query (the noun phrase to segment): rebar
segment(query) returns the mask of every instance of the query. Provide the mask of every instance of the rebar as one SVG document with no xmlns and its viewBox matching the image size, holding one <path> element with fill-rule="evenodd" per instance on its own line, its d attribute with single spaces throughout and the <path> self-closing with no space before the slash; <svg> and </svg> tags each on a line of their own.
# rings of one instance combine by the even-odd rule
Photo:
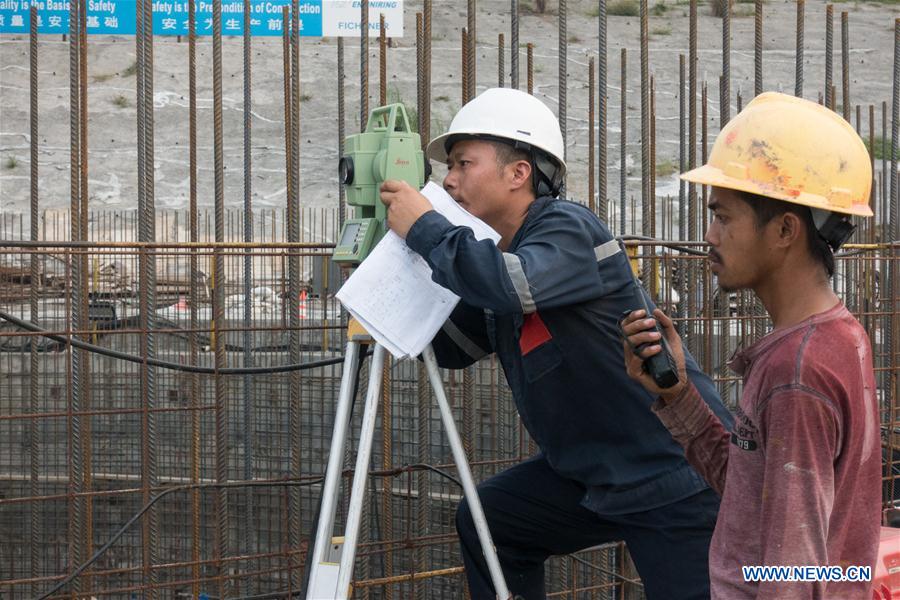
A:
<svg viewBox="0 0 900 600">
<path fill-rule="evenodd" d="M 505 76 L 504 55 L 505 51 L 504 42 L 504 35 L 502 32 L 498 34 L 498 58 L 497 62 L 498 66 L 498 82 L 497 87 L 501 88 L 505 87 Z"/>
<path fill-rule="evenodd" d="M 385 14 L 380 12 L 379 17 L 379 90 L 380 106 L 387 105 L 387 41 L 385 25 Z"/>
<path fill-rule="evenodd" d="M 609 218 L 608 199 L 607 149 L 608 139 L 608 89 L 607 80 L 608 58 L 607 29 L 607 11 L 606 0 L 598 0 L 598 54 L 599 60 L 597 69 L 598 83 L 598 138 L 598 216 L 604 223 L 608 223 Z"/>
<path fill-rule="evenodd" d="M 222 101 L 222 61 L 221 2 L 213 2 L 213 121 L 215 242 L 220 243 L 225 242 L 224 173 L 224 155 Z M 214 378 L 215 394 L 215 447 L 214 468 L 216 481 L 221 484 L 228 480 L 228 379 L 218 376 Z M 226 364 L 225 333 L 218 330 L 224 326 L 225 308 L 224 278 L 225 274 L 224 259 L 221 250 L 216 249 L 213 256 L 213 317 L 210 336 L 214 336 L 213 350 L 216 369 L 224 368 Z M 215 495 L 215 506 L 214 559 L 220 561 L 230 555 L 228 495 L 226 489 L 217 489 Z M 229 596 L 231 587 L 224 562 L 218 562 L 218 590 L 220 597 L 225 598 Z"/>
<path fill-rule="evenodd" d="M 731 79 L 730 81 L 731 13 L 731 0 L 721 0 L 720 5 L 722 8 L 722 73 L 720 83 L 720 128 L 724 126 L 730 119 L 730 102 L 731 94 L 730 87 Z"/>
<path fill-rule="evenodd" d="M 688 107 L 688 162 L 688 169 L 696 168 L 697 128 L 697 112 L 696 108 L 697 86 L 697 31 L 698 25 L 697 0 L 690 0 L 689 24 Z M 696 184 L 688 182 L 688 239 L 693 241 L 698 239 L 698 212 Z M 689 322 L 685 330 L 688 347 L 693 353 L 697 352 L 694 323 Z M 688 286 L 687 306 L 688 314 L 697 314 L 697 294 Z M 697 281 L 695 264 L 691 263 L 688 267 L 688 281 Z"/>
<path fill-rule="evenodd" d="M 533 44 L 529 42 L 527 45 L 527 93 L 533 96 L 534 81 L 533 77 L 534 73 L 533 62 L 533 52 L 534 48 Z"/>
<path fill-rule="evenodd" d="M 80 154 L 80 67 L 79 2 L 70 2 L 69 28 L 70 126 L 70 185 L 71 203 L 70 218 L 71 240 L 80 240 L 81 185 Z M 83 367 L 87 357 L 85 353 L 70 348 L 70 378 L 71 384 L 68 388 L 69 415 L 68 420 L 68 442 L 71 459 L 69 463 L 69 494 L 80 494 L 83 490 L 82 434 L 79 414 L 82 409 L 83 385 Z M 83 558 L 81 543 L 83 532 L 82 497 L 76 496 L 68 504 L 68 554 L 69 564 L 80 564 Z M 70 280 L 72 284 L 71 309 L 71 329 L 83 330 L 83 322 L 80 281 L 83 276 L 80 261 L 72 257 Z M 81 581 L 77 578 L 69 587 L 74 594 L 81 592 Z"/>
<path fill-rule="evenodd" d="M 658 238 L 657 219 L 656 184 L 656 114 L 655 98 L 656 94 L 655 82 L 655 78 L 651 75 L 649 89 L 649 119 L 650 127 L 649 136 L 650 180 L 649 184 L 650 212 L 650 237 Z M 657 279 L 655 273 L 650 285 L 654 295 L 657 293 Z M 656 249 L 652 248 L 651 253 L 656 254 Z"/>
<path fill-rule="evenodd" d="M 469 52 L 468 31 L 467 28 L 462 28 L 461 35 L 461 81 L 462 85 L 461 98 L 462 105 L 465 105 L 470 100 L 469 83 L 469 62 L 468 58 Z"/>
<path fill-rule="evenodd" d="M 796 0 L 797 4 L 796 33 L 795 68 L 795 96 L 799 97 L 803 97 L 803 69 L 804 47 L 804 26 L 805 20 L 804 16 L 805 0 Z"/>
<path fill-rule="evenodd" d="M 79 110 L 81 114 L 79 118 L 80 198 L 80 239 L 87 241 L 89 237 L 89 201 L 88 182 L 89 166 L 88 143 L 88 111 L 87 44 L 86 5 L 81 5 L 78 16 L 79 54 Z M 92 419 L 85 419 L 81 425 L 83 472 L 83 490 L 89 492 L 92 488 Z M 80 259 L 81 263 L 81 290 L 80 299 L 82 304 L 81 315 L 82 319 L 81 328 L 85 331 L 89 326 L 89 264 L 87 255 L 82 255 Z M 90 556 L 93 536 L 93 499 L 89 496 L 84 499 L 84 535 L 82 556 Z M 85 352 L 84 356 L 81 386 L 82 390 L 82 405 L 85 410 L 90 410 L 92 402 L 91 375 L 91 359 Z M 84 579 L 85 588 L 90 589 L 93 585 L 89 574 Z"/>
<path fill-rule="evenodd" d="M 679 100 L 679 172 L 684 173 L 687 169 L 686 147 L 685 102 L 685 58 L 684 54 L 679 54 L 679 90 L 678 94 Z M 679 179 L 679 238 L 686 239 L 687 232 L 686 219 L 687 210 L 686 203 L 686 184 L 683 180 Z M 683 318 L 683 307 L 684 303 L 682 301 L 680 311 Z M 686 277 L 682 275 L 681 280 L 686 283 Z"/>
<path fill-rule="evenodd" d="M 841 11 L 841 35 L 842 47 L 841 51 L 842 59 L 842 98 L 843 116 L 848 122 L 850 119 L 850 82 L 849 49 L 849 20 L 847 11 Z"/>
<path fill-rule="evenodd" d="M 891 208 L 890 213 L 891 235 L 889 241 L 893 242 L 898 240 L 898 219 L 900 219 L 900 203 L 898 203 L 898 178 L 897 161 L 899 152 L 898 147 L 900 135 L 900 18 L 895 20 L 893 84 L 892 89 L 891 145 L 890 160 L 890 198 Z"/>
<path fill-rule="evenodd" d="M 754 69 L 755 73 L 754 80 L 754 97 L 763 92 L 763 0 L 755 0 L 755 16 L 754 39 Z"/>
<path fill-rule="evenodd" d="M 368 2 L 360 2 L 360 18 L 361 24 L 360 29 L 361 33 L 360 38 L 360 121 L 359 126 L 360 132 L 364 132 L 369 112 L 368 99 L 369 78 L 368 69 L 369 25 L 369 11 Z M 296 2 L 292 0 L 292 6 L 293 14 L 296 14 L 295 6 Z M 296 37 L 292 26 L 292 37 Z M 298 42 L 292 41 L 292 46 Z M 292 24 L 294 18 L 292 15 Z"/>
<path fill-rule="evenodd" d="M 568 43 L 567 24 L 567 0 L 559 0 L 558 9 L 558 90 L 559 106 L 558 115 L 563 144 L 563 161 L 567 155 L 567 47 Z M 566 199 L 566 178 L 564 174 L 558 197 Z"/>
<path fill-rule="evenodd" d="M 188 0 L 188 32 L 189 108 L 189 183 L 190 241 L 194 244 L 199 243 L 199 219 L 197 199 L 197 100 L 196 77 L 196 21 L 195 0 Z M 200 407 L 200 382 L 198 374 L 192 374 L 190 380 L 191 431 L 190 452 L 190 463 L 191 483 L 196 484 L 200 482 L 201 468 L 200 437 L 201 433 Z M 191 366 L 195 366 L 199 363 L 198 312 L 200 277 L 197 249 L 193 247 L 190 258 L 190 307 L 188 340 Z M 191 555 L 192 597 L 200 597 L 200 555 L 201 525 L 200 510 L 201 506 L 200 489 L 194 489 L 191 494 L 192 517 L 191 522 Z"/>
<path fill-rule="evenodd" d="M 627 116 L 626 112 L 627 104 L 627 50 L 623 47 L 620 52 L 620 64 L 621 68 L 620 79 L 621 94 L 620 105 L 620 193 L 619 216 L 619 236 L 625 235 L 626 225 L 626 194 L 627 172 L 627 155 L 626 151 L 627 135 Z"/>
<path fill-rule="evenodd" d="M 299 148 L 300 126 L 300 31 L 299 0 L 291 0 L 291 68 L 290 107 L 292 129 L 291 134 L 291 177 L 293 182 L 292 195 L 287 198 L 288 240 L 292 244 L 300 241 L 300 152 Z M 289 313 L 290 338 L 289 342 L 291 361 L 297 363 L 301 362 L 300 317 L 301 271 L 300 258 L 294 251 L 288 258 L 288 287 L 289 297 L 286 303 Z M 289 427 L 292 443 L 290 449 L 290 475 L 298 479 L 302 474 L 302 459 L 300 443 L 303 429 L 302 424 L 301 389 L 302 381 L 299 370 L 290 374 L 290 394 Z M 365 105 L 361 115 L 360 130 L 364 131 L 368 114 L 368 18 L 367 3 L 361 3 L 361 12 L 365 20 L 362 30 L 362 54 L 365 66 L 362 70 Z M 290 537 L 292 545 L 299 544 L 302 537 L 301 504 L 302 498 L 299 490 L 292 487 L 290 499 Z M 291 582 L 293 586 L 296 573 L 291 568 Z"/>
<path fill-rule="evenodd" d="M 832 93 L 833 73 L 833 4 L 826 5 L 825 56 L 825 89 L 824 94 L 826 107 L 832 107 L 833 103 Z"/>
<path fill-rule="evenodd" d="M 511 0 L 510 17 L 510 57 L 511 79 L 511 87 L 514 89 L 519 89 L 519 25 L 518 20 L 519 4 L 519 0 Z M 602 4 L 606 0 L 600 0 Z"/>
<path fill-rule="evenodd" d="M 640 134 L 641 144 L 641 227 L 642 235 L 652 238 L 651 225 L 651 205 L 652 201 L 650 188 L 651 172 L 650 146 L 649 81 L 649 57 L 648 0 L 640 0 L 640 90 L 641 130 Z M 652 278 L 651 264 L 649 260 L 642 260 L 641 278 L 646 289 L 650 289 Z"/>
<path fill-rule="evenodd" d="M 706 164 L 708 156 L 708 90 L 706 82 L 704 82 L 701 89 L 701 164 Z M 702 186 L 700 210 L 702 224 L 701 229 L 701 233 L 707 231 L 709 213 L 706 209 L 709 190 L 709 186 Z"/>
<path fill-rule="evenodd" d="M 425 98 L 424 89 L 424 26 L 422 13 L 416 13 L 416 63 L 417 67 L 416 78 L 416 87 L 417 115 L 424 115 L 424 102 Z M 420 142 L 423 152 L 427 145 L 428 141 L 421 133 L 421 124 L 419 128 L 420 134 Z"/>
<path fill-rule="evenodd" d="M 430 130 L 431 116 L 430 118 L 431 100 L 431 60 L 432 52 L 431 48 L 432 30 L 432 0 L 424 0 L 423 33 L 424 44 L 423 55 L 424 95 L 423 110 L 420 114 L 419 132 L 423 142 L 428 142 L 431 137 Z"/>
<path fill-rule="evenodd" d="M 38 133 L 38 35 L 37 6 L 33 3 L 29 9 L 29 101 L 30 195 L 30 240 L 38 241 L 39 198 Z M 37 420 L 33 419 L 28 422 L 29 442 L 29 495 L 39 496 L 40 452 Z M 39 543 L 41 530 L 38 504 L 33 504 L 30 508 L 28 529 L 30 549 L 29 556 L 29 574 L 32 579 L 36 579 L 39 568 Z M 38 357 L 38 346 L 35 338 L 31 338 L 29 369 L 29 410 L 33 415 L 39 412 L 39 391 L 38 384 L 40 367 Z M 40 273 L 39 256 L 33 253 L 30 258 L 30 279 L 31 285 L 29 290 L 30 312 L 30 321 L 36 325 L 40 325 L 38 302 L 38 284 Z M 30 589 L 30 593 L 33 597 L 38 594 L 38 587 L 35 583 Z"/>
<path fill-rule="evenodd" d="M 420 464 L 429 464 L 431 460 L 431 449 L 430 433 L 431 389 L 423 361 L 417 364 L 417 391 L 416 395 L 417 405 L 417 432 L 416 436 L 417 444 L 417 458 Z M 429 535 L 430 509 L 431 499 L 429 475 L 425 470 L 417 472 L 417 488 L 419 492 L 416 504 L 416 526 L 420 535 Z M 427 553 L 425 547 L 418 547 L 415 553 L 415 567 L 418 572 L 425 569 Z M 427 585 L 423 583 L 416 584 L 415 591 L 417 600 L 424 600 L 428 597 L 427 592 Z"/>
<path fill-rule="evenodd" d="M 338 151 L 339 157 L 343 157 L 345 148 L 345 134 L 346 104 L 344 87 L 345 75 L 344 38 L 338 36 L 337 43 L 337 92 L 338 114 Z M 340 184 L 338 186 L 339 193 L 338 206 L 338 226 L 342 229 L 346 218 L 346 191 L 344 185 Z M 287 75 L 287 69 L 285 69 L 285 75 Z"/>
<path fill-rule="evenodd" d="M 467 24 L 466 28 L 468 45 L 467 46 L 467 80 L 468 100 L 470 100 L 477 95 L 477 77 L 476 73 L 477 65 L 477 43 L 476 20 L 476 0 L 467 0 Z"/>
<path fill-rule="evenodd" d="M 382 468 L 386 471 L 390 469 L 393 464 L 392 455 L 392 437 L 393 433 L 391 404 L 392 398 L 390 386 L 391 382 L 391 355 L 385 353 L 382 375 L 381 401 L 382 409 Z M 382 505 L 381 518 L 382 522 L 381 529 L 387 536 L 393 536 L 393 514 L 391 480 L 383 479 L 381 483 L 381 499 Z M 390 551 L 384 554 L 384 576 L 393 577 L 393 556 Z M 393 588 L 388 584 L 384 589 L 384 597 L 390 600 L 393 596 Z"/>
<path fill-rule="evenodd" d="M 243 4 L 243 175 L 243 242 L 253 243 L 252 180 L 252 126 L 251 115 L 252 105 L 251 84 L 252 80 L 251 3 L 246 0 Z M 243 375 L 243 418 L 242 427 L 243 449 L 243 478 L 248 481 L 253 479 L 255 432 L 253 405 L 251 401 L 252 380 L 250 375 Z M 248 487 L 245 491 L 244 506 L 244 521 L 248 526 L 249 532 L 243 536 L 243 553 L 249 554 L 257 551 L 255 536 L 256 528 L 253 524 L 255 517 L 253 489 Z M 251 325 L 253 318 L 251 287 L 253 279 L 252 256 L 248 250 L 244 255 L 243 273 L 244 307 L 243 313 L 245 325 Z M 243 333 L 243 363 L 245 367 L 253 367 L 255 363 L 251 347 L 252 343 L 251 331 L 248 326 Z M 252 595 L 255 587 L 252 578 L 248 578 L 246 593 Z"/>
<path fill-rule="evenodd" d="M 588 65 L 588 207 L 591 212 L 596 214 L 596 206 L 594 189 L 595 181 L 595 154 L 594 150 L 595 126 L 595 117 L 594 113 L 595 101 L 594 87 L 595 83 L 594 79 L 595 65 L 594 58 L 590 57 Z"/>
</svg>

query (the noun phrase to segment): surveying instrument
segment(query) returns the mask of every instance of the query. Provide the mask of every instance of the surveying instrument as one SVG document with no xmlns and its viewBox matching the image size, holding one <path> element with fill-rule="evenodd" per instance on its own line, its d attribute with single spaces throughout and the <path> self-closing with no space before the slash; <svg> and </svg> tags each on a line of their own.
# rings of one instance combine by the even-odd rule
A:
<svg viewBox="0 0 900 600">
<path fill-rule="evenodd" d="M 364 498 L 375 430 L 376 417 L 387 353 L 355 320 L 351 319 L 335 420 L 318 521 L 311 558 L 306 600 L 343 600 L 349 597 Z M 387 179 L 405 180 L 417 190 L 422 188 L 430 170 L 423 154 L 419 135 L 411 130 L 403 104 L 392 104 L 372 110 L 364 133 L 348 136 L 345 142 L 346 155 L 340 158 L 339 177 L 346 190 L 348 204 L 354 207 L 354 217 L 344 223 L 333 258 L 342 268 L 351 268 L 359 265 L 385 233 L 386 208 L 380 200 L 379 187 Z M 430 343 L 422 354 L 428 377 L 440 410 L 442 420 L 497 595 L 502 600 L 510 597 L 465 454 L 443 386 L 435 355 Z M 333 537 L 334 525 L 345 447 L 348 442 L 348 433 L 361 346 L 374 345 L 344 536 Z"/>
</svg>

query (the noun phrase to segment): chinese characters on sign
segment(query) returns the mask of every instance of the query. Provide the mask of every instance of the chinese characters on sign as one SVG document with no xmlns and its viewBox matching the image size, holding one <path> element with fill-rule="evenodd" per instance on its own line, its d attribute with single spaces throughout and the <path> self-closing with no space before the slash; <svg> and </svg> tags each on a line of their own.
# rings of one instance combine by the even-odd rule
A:
<svg viewBox="0 0 900 600">
<path fill-rule="evenodd" d="M 360 28 L 360 0 L 299 0 L 300 33 L 304 36 L 358 36 Z M 0 34 L 27 34 L 29 30 L 29 8 L 33 4 L 38 8 L 38 33 L 63 34 L 69 31 L 69 0 L 0 0 Z M 87 0 L 86 26 L 88 34 L 132 35 L 136 32 L 136 0 Z M 220 1 L 222 13 L 222 34 L 227 35 L 243 35 L 243 2 L 239 0 L 195 0 L 195 21 L 197 35 L 212 35 L 212 16 L 213 2 Z M 152 2 L 153 20 L 153 34 L 158 35 L 188 35 L 188 0 L 156 0 Z M 290 9 L 291 0 L 251 0 L 250 9 L 251 36 L 282 35 L 284 5 Z M 387 36 L 400 38 L 403 34 L 403 0 L 368 0 L 370 35 L 378 35 L 379 15 L 384 12 Z"/>
</svg>

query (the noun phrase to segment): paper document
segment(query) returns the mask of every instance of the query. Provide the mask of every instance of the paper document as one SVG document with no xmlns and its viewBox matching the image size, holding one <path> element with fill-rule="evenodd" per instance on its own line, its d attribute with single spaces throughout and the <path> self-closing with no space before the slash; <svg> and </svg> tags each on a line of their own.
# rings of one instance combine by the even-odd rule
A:
<svg viewBox="0 0 900 600">
<path fill-rule="evenodd" d="M 431 280 L 432 271 L 425 260 L 406 245 L 405 241 L 392 231 L 388 232 L 366 259 L 352 274 L 338 292 L 336 296 L 352 316 L 381 344 L 397 359 L 418 356 L 437 333 L 459 301 L 459 297 Z M 429 182 L 421 192 L 431 203 L 433 207 L 453 224 L 471 228 L 477 240 L 490 239 L 496 244 L 501 237 L 486 224 L 463 209 L 437 184 Z"/>
</svg>

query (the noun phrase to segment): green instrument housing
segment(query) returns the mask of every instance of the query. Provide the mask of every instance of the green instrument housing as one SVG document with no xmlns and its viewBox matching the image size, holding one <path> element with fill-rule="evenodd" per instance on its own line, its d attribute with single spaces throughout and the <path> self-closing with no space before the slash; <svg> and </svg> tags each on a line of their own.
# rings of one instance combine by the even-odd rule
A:
<svg viewBox="0 0 900 600">
<path fill-rule="evenodd" d="M 386 208 L 380 199 L 380 186 L 386 180 L 404 180 L 417 190 L 424 186 L 426 175 L 426 163 L 419 135 L 412 131 L 406 111 L 402 104 L 397 103 L 376 108 L 371 112 L 364 133 L 348 136 L 345 140 L 345 154 L 340 158 L 339 169 L 340 184 L 344 185 L 348 204 L 354 207 L 353 218 L 346 220 L 333 253 L 333 260 L 343 266 L 356 266 L 366 258 L 371 250 L 386 232 Z"/>
</svg>

